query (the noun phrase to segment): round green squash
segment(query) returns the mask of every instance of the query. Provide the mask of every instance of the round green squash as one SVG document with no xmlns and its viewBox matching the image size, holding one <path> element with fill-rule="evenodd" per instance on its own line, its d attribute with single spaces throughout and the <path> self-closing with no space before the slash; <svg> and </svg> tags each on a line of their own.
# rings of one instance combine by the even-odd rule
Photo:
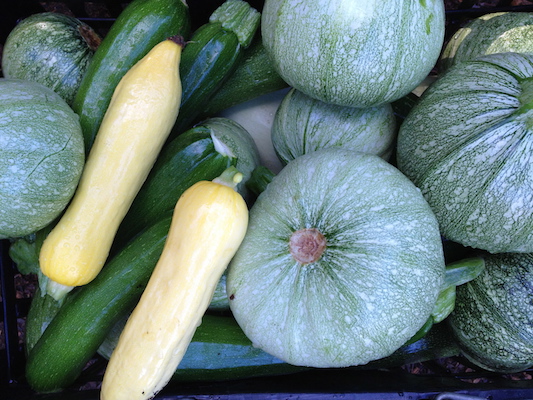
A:
<svg viewBox="0 0 533 400">
<path fill-rule="evenodd" d="M 456 31 L 444 48 L 439 61 L 439 67 L 441 72 L 460 62 L 471 60 L 483 55 L 506 52 L 533 53 L 533 13 L 521 12 L 498 12 L 483 15 L 474 19 Z"/>
<path fill-rule="evenodd" d="M 455 242 L 494 253 L 513 252 L 533 252 L 533 150 L 533 55 L 514 53 L 497 53 L 458 64 L 449 70 L 427 89 L 401 125 L 398 136 L 397 151 L 397 165 L 421 190 L 437 217 L 443 236 Z"/>
<path fill-rule="evenodd" d="M 371 0 L 265 0 L 262 14 L 262 36 L 264 46 L 280 76 L 291 86 L 310 96 L 326 102 L 347 106 L 365 107 L 393 101 L 402 97 L 417 87 L 426 77 L 437 61 L 444 41 L 445 21 L 444 4 L 442 0 L 409 0 L 405 1 L 391 0 L 381 1 Z"/>
<path fill-rule="evenodd" d="M 504 253 L 485 256 L 485 268 L 479 277 L 457 288 L 455 309 L 447 319 L 463 355 L 476 365 L 488 370 L 504 373 L 518 372 L 533 366 L 533 254 Z"/>
<path fill-rule="evenodd" d="M 376 155 L 388 160 L 391 155 L 397 132 L 396 125 L 396 119 L 391 105 L 387 103 L 371 107 L 360 108 L 341 106 L 317 100 L 293 88 L 284 97 L 274 116 L 271 134 L 273 146 L 279 158 L 284 164 L 301 155 L 327 147 L 338 146 L 353 150 Z"/>
<path fill-rule="evenodd" d="M 16 25 L 7 37 L 3 50 L 2 61 L 2 69 L 5 78 L 22 79 L 40 83 L 50 88 L 60 95 L 67 103 L 71 104 L 84 74 L 100 41 L 99 36 L 90 26 L 69 15 L 51 12 L 44 12 L 31 15 Z"/>
<path fill-rule="evenodd" d="M 257 347 L 291 364 L 312 367 L 339 367 L 364 364 L 389 355 L 401 346 L 419 330 L 431 314 L 443 282 L 444 264 L 442 244 L 435 217 L 417 188 L 393 166 L 377 156 L 360 153 L 338 147 L 331 147 L 303 155 L 288 163 L 258 197 L 250 211 L 249 227 L 243 242 L 229 266 L 226 285 L 231 311 L 245 333 Z"/>
<path fill-rule="evenodd" d="M 83 138 L 78 117 L 61 97 L 50 89 L 38 83 L 14 79 L 0 78 L 0 238 L 11 238 L 23 236 L 34 232 L 44 227 L 57 217 L 66 206 L 73 194 L 80 178 L 84 163 L 84 155 Z"/>
</svg>

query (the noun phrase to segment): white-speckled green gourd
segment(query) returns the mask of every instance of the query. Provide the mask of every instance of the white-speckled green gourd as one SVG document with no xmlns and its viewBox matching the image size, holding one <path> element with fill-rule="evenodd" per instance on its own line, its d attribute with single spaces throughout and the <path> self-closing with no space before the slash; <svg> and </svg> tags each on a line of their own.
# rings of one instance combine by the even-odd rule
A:
<svg viewBox="0 0 533 400">
<path fill-rule="evenodd" d="M 398 139 L 397 156 L 398 167 L 420 188 L 437 216 L 443 236 L 461 244 L 495 253 L 510 252 L 533 252 L 533 199 L 531 195 L 533 184 L 533 55 L 513 53 L 500 53 L 481 57 L 476 60 L 461 63 L 450 69 L 425 91 L 417 105 L 412 109 L 400 128 Z"/>
<path fill-rule="evenodd" d="M 442 244 L 435 216 L 417 188 L 393 166 L 377 156 L 360 153 L 338 147 L 332 147 L 303 155 L 289 162 L 272 180 L 251 208 L 248 231 L 228 270 L 227 287 L 231 310 L 242 329 L 257 347 L 291 364 L 312 367 L 339 367 L 363 364 L 389 355 L 410 339 L 427 320 L 434 306 L 443 281 L 444 265 Z"/>
</svg>

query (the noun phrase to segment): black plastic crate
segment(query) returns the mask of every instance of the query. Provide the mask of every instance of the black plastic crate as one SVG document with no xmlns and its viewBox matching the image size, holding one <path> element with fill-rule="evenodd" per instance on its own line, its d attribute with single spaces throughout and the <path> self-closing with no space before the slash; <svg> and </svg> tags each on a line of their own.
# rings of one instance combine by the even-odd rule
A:
<svg viewBox="0 0 533 400">
<path fill-rule="evenodd" d="M 533 369 L 517 374 L 506 375 L 489 372 L 472 365 L 461 356 L 444 360 L 434 360 L 414 365 L 385 369 L 364 370 L 356 368 L 305 371 L 289 375 L 247 379 L 223 382 L 187 383 L 170 383 L 156 398 L 162 400 L 195 399 L 326 399 L 336 398 L 375 400 L 403 399 L 416 400 L 520 400 L 533 399 Z M 24 373 L 25 356 L 23 343 L 24 331 L 24 321 L 32 298 L 20 286 L 36 284 L 21 275 L 8 254 L 9 240 L 0 240 L 0 300 L 2 307 L 2 318 L 0 325 L 0 398 L 4 400 L 99 400 L 99 387 L 107 361 L 96 354 L 73 386 L 58 394 L 36 394 L 25 384 Z M 66 12 L 89 24 L 103 36 L 128 1 L 110 0 L 56 0 L 9 0 L 0 4 L 0 49 L 11 29 L 22 19 L 34 13 L 46 11 Z M 533 12 L 533 6 L 512 6 L 510 1 L 500 1 L 496 7 L 472 7 L 473 1 L 462 1 L 462 8 L 447 11 L 447 36 L 473 18 L 490 12 L 509 11 Z M 209 14 L 224 0 L 188 0 L 194 28 L 208 19 Z M 261 11 L 262 1 L 248 0 L 255 7 Z"/>
</svg>

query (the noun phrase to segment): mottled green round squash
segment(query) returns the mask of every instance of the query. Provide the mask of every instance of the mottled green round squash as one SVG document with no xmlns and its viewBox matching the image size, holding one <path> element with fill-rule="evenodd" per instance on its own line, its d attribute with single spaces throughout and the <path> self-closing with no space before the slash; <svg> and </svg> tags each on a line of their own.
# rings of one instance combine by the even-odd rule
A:
<svg viewBox="0 0 533 400">
<path fill-rule="evenodd" d="M 449 70 L 427 89 L 401 125 L 398 136 L 397 151 L 397 165 L 421 190 L 437 217 L 443 236 L 455 242 L 494 253 L 513 252 L 533 252 L 533 119 L 533 55 L 514 53 L 497 53 L 458 64 Z"/>
<path fill-rule="evenodd" d="M 485 269 L 479 277 L 457 288 L 455 308 L 448 320 L 461 351 L 473 363 L 485 369 L 502 373 L 518 372 L 533 366 L 533 254 L 506 254 L 485 255 Z"/>
<path fill-rule="evenodd" d="M 0 238 L 11 238 L 23 236 L 39 230 L 55 219 L 66 206 L 75 191 L 84 163 L 84 152 L 82 132 L 78 117 L 61 97 L 50 89 L 38 83 L 20 80 L 0 78 Z"/>
<path fill-rule="evenodd" d="M 391 105 L 388 103 L 371 107 L 360 108 L 341 106 L 317 100 L 293 88 L 284 97 L 274 116 L 271 134 L 273 146 L 278 156 L 284 164 L 301 155 L 323 148 L 337 146 L 365 153 L 377 155 L 387 160 L 391 156 L 396 137 L 396 119 Z"/>
<path fill-rule="evenodd" d="M 332 147 L 305 154 L 288 163 L 273 179 L 251 208 L 248 231 L 228 270 L 227 291 L 232 312 L 242 329 L 257 347 L 291 364 L 312 367 L 338 367 L 363 364 L 389 355 L 412 337 L 427 320 L 432 311 L 443 282 L 444 265 L 442 244 L 435 217 L 417 188 L 394 167 L 378 156 L 360 153 L 338 147 Z"/>
<path fill-rule="evenodd" d="M 474 19 L 456 31 L 444 48 L 440 58 L 439 69 L 443 72 L 457 63 L 474 59 L 483 55 L 506 52 L 533 53 L 533 13 L 521 12 L 498 12 L 483 15 Z"/>
<path fill-rule="evenodd" d="M 280 76 L 291 86 L 310 96 L 326 102 L 347 106 L 365 107 L 394 101 L 406 95 L 421 83 L 437 62 L 444 41 L 445 21 L 444 4 L 442 0 L 384 0 L 265 0 L 262 12 L 262 36 L 264 46 Z"/>
<path fill-rule="evenodd" d="M 16 25 L 7 37 L 3 50 L 2 61 L 2 69 L 5 78 L 22 79 L 40 83 L 50 88 L 60 95 L 67 103 L 71 104 L 84 74 L 100 41 L 99 36 L 90 26 L 75 18 L 65 14 L 50 12 L 44 12 L 31 15 Z"/>
</svg>

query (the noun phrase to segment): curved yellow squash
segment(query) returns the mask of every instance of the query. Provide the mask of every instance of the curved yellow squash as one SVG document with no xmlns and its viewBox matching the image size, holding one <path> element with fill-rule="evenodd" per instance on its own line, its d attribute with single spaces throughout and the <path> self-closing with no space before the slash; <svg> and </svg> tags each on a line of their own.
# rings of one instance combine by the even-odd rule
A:
<svg viewBox="0 0 533 400">
<path fill-rule="evenodd" d="M 40 255 L 40 264 L 42 272 L 60 287 L 70 288 L 88 283 L 98 274 L 105 262 L 118 227 L 147 176 L 177 118 L 182 92 L 179 70 L 183 41 L 182 37 L 173 37 L 158 44 L 126 73 L 115 90 L 88 158 L 77 189 L 71 203 L 63 216 L 44 242 Z"/>
<path fill-rule="evenodd" d="M 244 199 L 232 187 L 215 180 L 198 182 L 186 190 L 176 205 L 168 237 L 161 256 L 138 304 L 129 319 L 110 358 L 103 380 L 101 392 L 101 400 L 133 400 L 150 399 L 167 384 L 182 358 L 210 302 L 218 281 L 243 240 L 248 224 L 248 210 Z M 233 175 L 227 170 L 230 179 L 242 177 L 240 173 Z M 237 178 L 233 183 L 239 183 Z"/>
</svg>

